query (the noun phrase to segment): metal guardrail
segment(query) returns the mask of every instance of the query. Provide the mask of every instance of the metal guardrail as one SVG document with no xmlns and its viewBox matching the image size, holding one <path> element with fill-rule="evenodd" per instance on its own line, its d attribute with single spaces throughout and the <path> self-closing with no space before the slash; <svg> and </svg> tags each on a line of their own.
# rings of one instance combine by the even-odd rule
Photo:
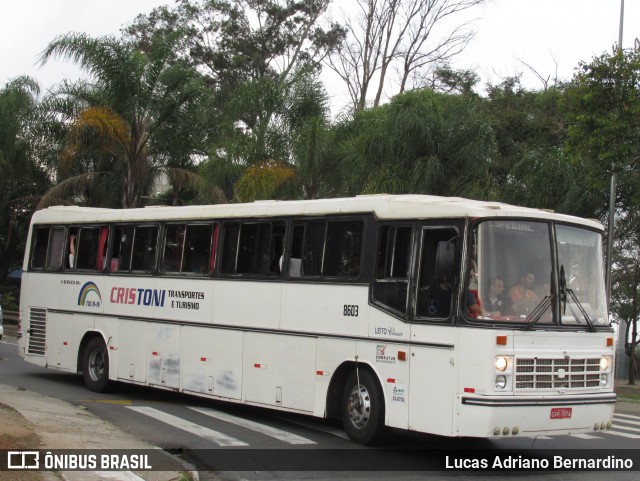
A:
<svg viewBox="0 0 640 481">
<path fill-rule="evenodd" d="M 19 317 L 19 312 L 17 311 L 3 311 L 3 316 L 5 325 L 6 324 L 15 324 L 17 325 Z"/>
</svg>

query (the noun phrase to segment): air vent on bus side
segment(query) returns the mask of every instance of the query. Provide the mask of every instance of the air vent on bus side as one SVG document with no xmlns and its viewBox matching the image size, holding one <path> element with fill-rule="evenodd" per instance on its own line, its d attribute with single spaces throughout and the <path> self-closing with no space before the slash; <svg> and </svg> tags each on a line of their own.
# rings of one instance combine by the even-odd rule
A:
<svg viewBox="0 0 640 481">
<path fill-rule="evenodd" d="M 28 341 L 28 354 L 45 355 L 46 339 L 47 309 L 42 308 L 30 308 L 29 314 Z"/>
</svg>

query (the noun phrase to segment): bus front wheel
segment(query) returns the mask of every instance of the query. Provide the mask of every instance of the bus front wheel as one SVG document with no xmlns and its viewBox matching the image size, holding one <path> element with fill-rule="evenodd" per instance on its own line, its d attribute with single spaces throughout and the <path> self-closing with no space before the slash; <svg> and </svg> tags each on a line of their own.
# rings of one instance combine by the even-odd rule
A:
<svg viewBox="0 0 640 481">
<path fill-rule="evenodd" d="M 384 397 L 378 383 L 372 374 L 367 369 L 359 369 L 358 371 L 354 370 L 349 376 L 344 388 L 341 406 L 343 426 L 346 433 L 355 442 L 366 445 L 372 445 L 380 442 L 385 431 L 384 418 Z"/>
<path fill-rule="evenodd" d="M 86 346 L 84 353 L 83 368 L 83 376 L 85 384 L 91 391 L 98 392 L 106 392 L 110 386 L 109 377 L 109 358 L 106 346 L 102 339 L 97 337 L 90 340 Z"/>
</svg>

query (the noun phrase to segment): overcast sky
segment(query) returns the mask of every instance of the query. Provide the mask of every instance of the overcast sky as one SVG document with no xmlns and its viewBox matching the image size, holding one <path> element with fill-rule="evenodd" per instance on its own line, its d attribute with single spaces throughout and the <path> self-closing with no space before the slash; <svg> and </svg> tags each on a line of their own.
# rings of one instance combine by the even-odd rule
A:
<svg viewBox="0 0 640 481">
<path fill-rule="evenodd" d="M 465 52 L 456 62 L 456 68 L 475 68 L 485 81 L 498 83 L 501 78 L 523 72 L 525 85 L 530 88 L 541 88 L 542 84 L 521 62 L 526 62 L 544 77 L 556 75 L 556 67 L 560 79 L 569 79 L 578 63 L 610 50 L 618 38 L 620 0 L 489 0 L 486 6 L 474 12 L 476 36 Z M 35 77 L 43 88 L 47 89 L 64 78 L 77 78 L 79 71 L 69 62 L 51 62 L 43 67 L 37 66 L 37 58 L 47 44 L 57 36 L 69 32 L 85 32 L 93 36 L 117 34 L 122 26 L 131 23 L 138 13 L 147 13 L 155 6 L 172 3 L 165 0 L 3 0 L 0 18 L 0 86 L 12 78 L 25 74 Z M 623 47 L 630 47 L 640 32 L 640 0 L 626 0 Z"/>
</svg>

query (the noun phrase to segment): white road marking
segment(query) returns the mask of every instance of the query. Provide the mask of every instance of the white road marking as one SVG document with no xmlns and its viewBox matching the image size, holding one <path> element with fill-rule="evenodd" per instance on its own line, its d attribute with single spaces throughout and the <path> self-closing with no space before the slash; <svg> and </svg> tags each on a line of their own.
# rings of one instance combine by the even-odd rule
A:
<svg viewBox="0 0 640 481">
<path fill-rule="evenodd" d="M 602 439 L 602 437 L 596 436 L 590 434 L 582 433 L 575 433 L 577 434 L 572 434 L 569 436 L 582 439 L 589 440 L 598 439 Z"/>
<path fill-rule="evenodd" d="M 618 430 L 622 430 L 636 432 L 640 432 L 640 429 L 626 426 L 619 424 L 615 424 L 614 427 Z"/>
<path fill-rule="evenodd" d="M 615 430 L 608 430 L 607 433 L 608 434 L 624 437 L 635 439 L 640 439 L 640 435 L 638 435 L 622 432 Z"/>
<path fill-rule="evenodd" d="M 155 409 L 147 406 L 126 406 L 127 409 L 130 409 L 168 424 L 175 427 L 211 441 L 221 446 L 247 446 L 248 444 L 244 442 L 220 432 L 204 427 L 183 419 Z"/>
<path fill-rule="evenodd" d="M 211 409 L 207 408 L 190 407 L 190 409 L 205 415 L 227 422 L 249 429 L 294 445 L 311 444 L 316 444 L 315 442 L 301 436 L 276 428 L 256 422 Z"/>
</svg>

